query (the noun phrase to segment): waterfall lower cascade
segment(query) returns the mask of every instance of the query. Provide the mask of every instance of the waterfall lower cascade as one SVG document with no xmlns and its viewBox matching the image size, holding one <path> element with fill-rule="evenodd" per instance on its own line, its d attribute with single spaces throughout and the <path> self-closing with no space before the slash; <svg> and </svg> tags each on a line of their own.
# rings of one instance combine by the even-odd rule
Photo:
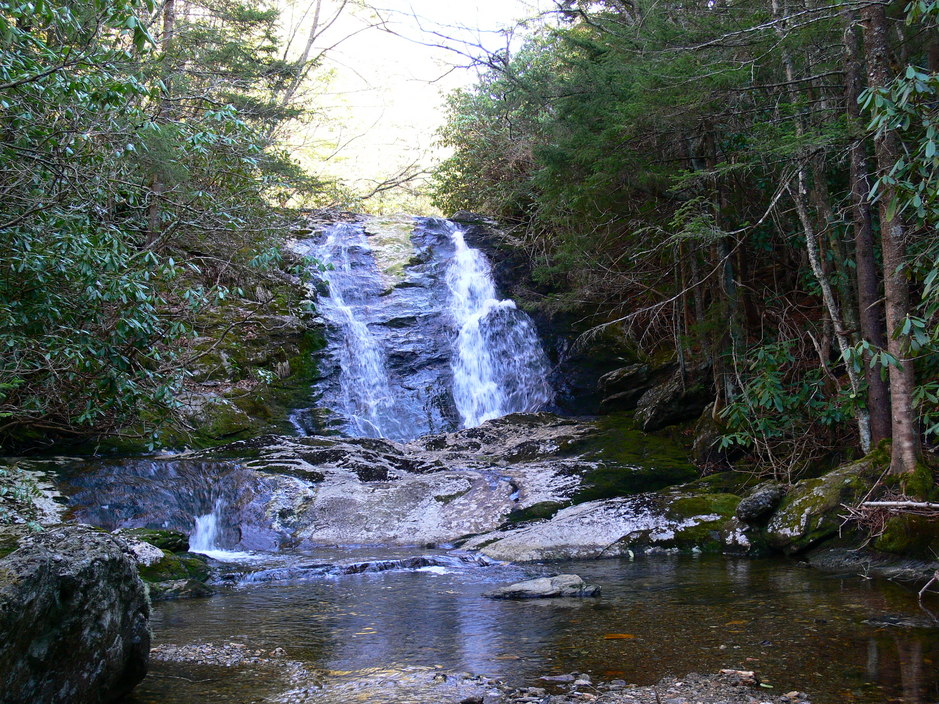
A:
<svg viewBox="0 0 939 704">
<path fill-rule="evenodd" d="M 463 230 L 454 227 L 452 234 L 455 251 L 446 273 L 446 280 L 451 292 L 450 310 L 458 331 L 452 363 L 454 377 L 453 396 L 464 427 L 472 427 L 510 413 L 538 410 L 551 400 L 552 394 L 547 380 L 549 366 L 531 319 L 516 307 L 514 301 L 498 299 L 489 263 L 483 253 L 466 245 Z"/>
<path fill-rule="evenodd" d="M 347 435 L 408 440 L 421 435 L 475 426 L 510 413 L 538 411 L 554 399 L 548 379 L 550 367 L 530 318 L 511 301 L 499 299 L 489 263 L 483 253 L 467 245 L 464 231 L 448 220 L 421 218 L 401 222 L 396 239 L 377 233 L 368 222 L 330 225 L 317 237 L 297 243 L 295 250 L 318 260 L 317 274 L 328 294 L 320 296 L 316 307 L 327 323 L 329 344 L 320 364 L 323 378 L 317 383 L 319 414 L 303 411 L 293 418 L 299 431 L 311 434 L 334 428 Z"/>
<path fill-rule="evenodd" d="M 216 499 L 212 509 L 209 513 L 196 516 L 193 530 L 189 537 L 189 550 L 194 553 L 199 553 L 224 562 L 250 560 L 256 557 L 251 553 L 239 551 L 226 550 L 219 545 L 221 538 L 221 517 L 224 505 L 222 499 Z"/>
</svg>

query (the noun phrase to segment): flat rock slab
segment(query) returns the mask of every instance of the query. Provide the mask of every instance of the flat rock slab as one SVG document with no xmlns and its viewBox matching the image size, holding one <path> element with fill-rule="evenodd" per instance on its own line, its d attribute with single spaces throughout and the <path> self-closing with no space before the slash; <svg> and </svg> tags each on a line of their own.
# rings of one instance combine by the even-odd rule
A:
<svg viewBox="0 0 939 704">
<path fill-rule="evenodd" d="M 530 599 L 553 598 L 588 597 L 600 596 L 600 586 L 586 584 L 579 575 L 565 574 L 552 577 L 543 577 L 521 582 L 494 590 L 485 594 L 486 597 L 496 599 Z"/>
</svg>

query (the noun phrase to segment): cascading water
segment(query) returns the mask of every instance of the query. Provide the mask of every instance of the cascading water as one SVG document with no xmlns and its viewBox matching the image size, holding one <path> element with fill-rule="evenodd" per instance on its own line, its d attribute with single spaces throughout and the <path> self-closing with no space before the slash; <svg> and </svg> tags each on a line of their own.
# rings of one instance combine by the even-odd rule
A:
<svg viewBox="0 0 939 704">
<path fill-rule="evenodd" d="M 318 275 L 330 295 L 320 297 L 317 308 L 330 325 L 330 342 L 320 362 L 323 374 L 318 386 L 320 408 L 297 413 L 293 419 L 300 433 L 317 433 L 337 426 L 321 419 L 339 418 L 339 429 L 347 435 L 409 440 L 421 435 L 451 431 L 459 427 L 470 427 L 510 413 L 537 411 L 553 399 L 548 381 L 549 365 L 530 318 L 510 300 L 499 300 L 490 266 L 483 253 L 466 245 L 463 231 L 450 221 L 428 218 L 405 223 L 394 239 L 372 222 L 331 225 L 318 236 L 298 244 L 294 249 L 317 259 L 321 265 Z"/>
<path fill-rule="evenodd" d="M 453 226 L 451 235 L 455 251 L 446 273 L 446 281 L 451 293 L 450 310 L 458 332 L 452 362 L 453 376 L 453 396 L 464 427 L 471 427 L 510 413 L 536 411 L 550 401 L 552 396 L 548 380 L 549 364 L 539 342 L 533 323 L 525 313 L 517 309 L 513 300 L 498 300 L 489 263 L 481 252 L 467 245 L 463 231 Z"/>
<path fill-rule="evenodd" d="M 219 535 L 218 523 L 220 506 L 217 500 L 215 505 L 210 513 L 204 514 L 196 517 L 194 528 L 189 540 L 190 544 L 190 551 L 195 552 L 204 553 L 221 550 L 217 543 Z"/>
<path fill-rule="evenodd" d="M 193 530 L 189 537 L 190 552 L 202 554 L 220 561 L 239 561 L 254 559 L 253 554 L 240 551 L 227 550 L 218 545 L 221 538 L 221 517 L 224 506 L 222 499 L 216 499 L 210 512 L 196 516 Z"/>
<path fill-rule="evenodd" d="M 373 259 L 362 228 L 348 223 L 340 223 L 329 228 L 325 242 L 321 246 L 309 245 L 304 252 L 316 258 L 323 268 L 322 278 L 327 283 L 329 296 L 320 299 L 320 312 L 338 329 L 336 352 L 339 374 L 338 393 L 324 401 L 345 420 L 345 432 L 353 436 L 403 438 L 408 436 L 407 429 L 403 428 L 388 375 L 384 351 L 367 324 L 369 309 L 382 290 L 375 280 Z"/>
</svg>

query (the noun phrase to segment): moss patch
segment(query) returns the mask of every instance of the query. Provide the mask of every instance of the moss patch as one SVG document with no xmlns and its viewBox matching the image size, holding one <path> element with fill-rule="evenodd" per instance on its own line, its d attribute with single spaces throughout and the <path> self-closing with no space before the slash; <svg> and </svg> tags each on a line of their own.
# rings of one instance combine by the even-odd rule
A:
<svg viewBox="0 0 939 704">
<path fill-rule="evenodd" d="M 537 503 L 529 507 L 512 511 L 507 518 L 507 523 L 512 524 L 517 524 L 532 521 L 550 519 L 559 511 L 569 505 L 564 503 L 546 501 Z"/>
<path fill-rule="evenodd" d="M 581 454 L 600 459 L 600 465 L 585 475 L 582 488 L 573 499 L 574 503 L 659 490 L 667 487 L 686 483 L 698 477 L 698 472 L 688 459 L 688 441 L 678 427 L 656 434 L 644 433 L 636 428 L 631 414 L 620 413 L 601 417 L 597 422 L 598 432 L 565 448 L 567 454 Z"/>
<path fill-rule="evenodd" d="M 939 559 L 939 521 L 925 516 L 910 515 L 892 516 L 887 522 L 883 533 L 876 539 L 874 546 L 877 550 L 893 554 L 929 560 Z"/>
<path fill-rule="evenodd" d="M 119 531 L 119 537 L 128 536 L 148 543 L 165 551 L 176 553 L 189 551 L 189 543 L 188 536 L 179 531 L 165 529 L 143 528 L 132 528 Z"/>
<path fill-rule="evenodd" d="M 668 514 L 675 519 L 682 520 L 698 516 L 716 514 L 726 519 L 732 517 L 741 498 L 731 494 L 705 494 L 701 495 L 685 496 L 676 499 L 669 503 L 667 510 Z"/>
</svg>

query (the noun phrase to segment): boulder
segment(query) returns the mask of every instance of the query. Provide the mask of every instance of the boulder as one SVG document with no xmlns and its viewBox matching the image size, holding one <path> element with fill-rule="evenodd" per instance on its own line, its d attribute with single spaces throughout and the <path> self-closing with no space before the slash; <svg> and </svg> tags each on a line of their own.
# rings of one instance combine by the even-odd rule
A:
<svg viewBox="0 0 939 704">
<path fill-rule="evenodd" d="M 145 587 L 137 574 L 135 558 L 122 540 L 87 526 L 65 526 L 21 538 L 17 549 L 0 560 L 0 670 L 3 674 L 2 704 L 29 702 L 65 702 L 75 704 L 111 702 L 127 694 L 146 674 L 150 642 L 149 621 L 150 609 Z"/>
<path fill-rule="evenodd" d="M 586 502 L 560 510 L 548 520 L 525 524 L 519 527 L 475 536 L 462 545 L 463 549 L 476 550 L 493 559 L 517 562 L 615 557 L 644 551 L 685 550 L 713 552 L 729 551 L 736 553 L 747 552 L 751 546 L 749 537 L 733 516 L 739 497 L 729 494 L 703 494 L 679 489 L 665 494 L 643 494 Z"/>
<path fill-rule="evenodd" d="M 543 577 L 525 581 L 499 588 L 485 594 L 486 597 L 496 599 L 523 599 L 546 598 L 584 597 L 594 597 L 600 595 L 600 587 L 595 585 L 587 585 L 580 576 L 571 574 L 563 574 L 552 577 Z"/>
<path fill-rule="evenodd" d="M 646 391 L 638 401 L 635 416 L 636 423 L 644 432 L 651 432 L 678 423 L 698 418 L 713 396 L 705 367 L 694 370 L 675 371 L 665 382 Z"/>
<path fill-rule="evenodd" d="M 759 485 L 747 496 L 742 499 L 738 505 L 735 514 L 739 520 L 749 524 L 765 523 L 774 510 L 781 502 L 785 494 L 785 489 L 780 483 L 770 481 Z"/>
<path fill-rule="evenodd" d="M 598 385 L 603 398 L 600 404 L 600 412 L 604 414 L 616 411 L 633 410 L 642 396 L 650 387 L 650 370 L 647 364 L 635 363 L 617 369 L 602 376 L 599 380 Z"/>
<path fill-rule="evenodd" d="M 800 481 L 790 490 L 769 522 L 765 530 L 768 545 L 787 554 L 795 554 L 837 534 L 844 521 L 842 504 L 855 504 L 869 489 L 872 481 L 876 479 L 880 471 L 873 461 L 865 459 L 838 468 L 820 477 Z"/>
</svg>

